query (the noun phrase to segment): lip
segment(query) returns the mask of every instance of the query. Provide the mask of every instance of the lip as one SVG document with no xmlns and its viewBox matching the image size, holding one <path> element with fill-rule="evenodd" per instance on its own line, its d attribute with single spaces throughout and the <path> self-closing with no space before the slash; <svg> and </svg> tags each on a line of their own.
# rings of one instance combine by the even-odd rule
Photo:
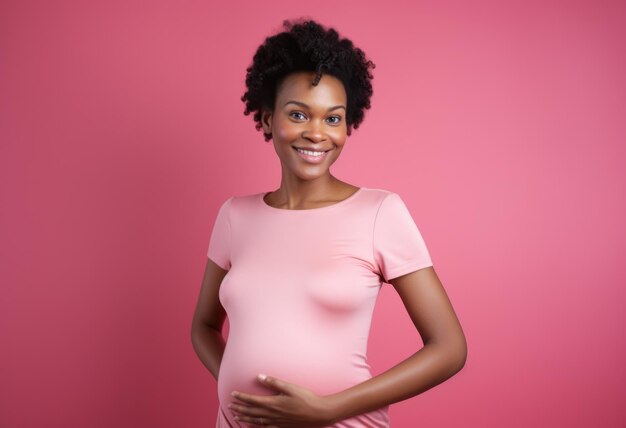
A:
<svg viewBox="0 0 626 428">
<path fill-rule="evenodd" d="M 298 151 L 296 147 L 293 147 L 294 151 L 296 151 L 297 155 L 302 159 L 308 163 L 314 164 L 318 164 L 324 161 L 324 160 L 328 155 L 328 153 L 331 149 L 325 151 L 323 155 L 317 156 L 313 156 L 307 155 Z M 320 150 L 316 150 L 314 151 L 318 151 Z M 307 149 L 302 149 L 305 150 Z"/>
<path fill-rule="evenodd" d="M 331 149 L 324 150 L 320 150 L 320 149 L 316 147 L 312 147 L 310 148 L 294 146 L 294 148 L 303 150 L 314 151 L 324 151 L 326 152 L 330 150 Z"/>
</svg>

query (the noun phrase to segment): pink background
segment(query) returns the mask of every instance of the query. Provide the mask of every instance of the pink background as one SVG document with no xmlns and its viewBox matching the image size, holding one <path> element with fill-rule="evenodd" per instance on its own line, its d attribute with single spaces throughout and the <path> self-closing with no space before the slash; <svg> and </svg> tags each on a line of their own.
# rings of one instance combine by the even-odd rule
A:
<svg viewBox="0 0 626 428">
<path fill-rule="evenodd" d="M 466 368 L 445 383 L 391 407 L 392 427 L 549 427 L 624 426 L 625 353 L 625 174 L 626 100 L 625 3 L 616 1 L 422 2 L 293 2 L 107 1 L 3 1 L 0 5 L 0 183 L 1 189 L 0 426 L 11 427 L 214 427 L 217 404 L 215 381 L 192 351 L 190 325 L 204 267 L 209 235 L 219 205 L 229 196 L 273 190 L 280 184 L 280 165 L 270 143 L 266 144 L 241 102 L 246 69 L 258 44 L 279 29 L 282 19 L 307 15 L 337 29 L 365 51 L 376 64 L 372 107 L 331 170 L 341 179 L 360 186 L 386 188 L 402 195 L 422 232 L 467 336 L 469 351 Z M 382 289 L 372 325 L 369 359 L 377 375 L 423 346 L 392 286 Z"/>
</svg>

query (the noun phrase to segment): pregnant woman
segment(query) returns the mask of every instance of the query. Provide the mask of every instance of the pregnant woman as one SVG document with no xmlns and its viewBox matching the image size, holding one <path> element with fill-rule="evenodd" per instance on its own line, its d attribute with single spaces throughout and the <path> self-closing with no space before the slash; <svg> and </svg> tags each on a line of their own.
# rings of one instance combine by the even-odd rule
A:
<svg viewBox="0 0 626 428">
<path fill-rule="evenodd" d="M 390 427 L 389 405 L 414 396 L 450 378 L 464 366 L 467 349 L 464 334 L 450 302 L 434 270 L 426 244 L 401 196 L 389 190 L 351 185 L 331 175 L 330 166 L 338 159 L 351 131 L 361 123 L 373 92 L 370 69 L 375 66 L 353 42 L 311 20 L 283 23 L 285 31 L 267 38 L 256 52 L 246 77 L 245 114 L 253 112 L 257 130 L 262 129 L 266 142 L 271 140 L 281 163 L 282 178 L 278 190 L 231 197 L 222 202 L 213 224 L 204 276 L 192 324 L 192 342 L 198 356 L 217 380 L 219 404 L 216 427 Z M 424 342 L 424 347 L 405 360 L 374 378 L 371 373 L 366 354 L 371 320 L 377 296 L 383 282 L 394 286 Z M 228 341 L 221 334 L 226 316 L 229 320 Z"/>
</svg>

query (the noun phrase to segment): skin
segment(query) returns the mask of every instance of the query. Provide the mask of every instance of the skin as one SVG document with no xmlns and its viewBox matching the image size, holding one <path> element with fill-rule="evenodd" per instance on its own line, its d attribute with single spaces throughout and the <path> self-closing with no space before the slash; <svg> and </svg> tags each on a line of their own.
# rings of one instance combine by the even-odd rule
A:
<svg viewBox="0 0 626 428">
<path fill-rule="evenodd" d="M 423 342 L 424 346 L 409 357 L 386 371 L 350 388 L 331 395 L 318 395 L 304 385 L 299 385 L 275 377 L 270 373 L 260 382 L 276 391 L 275 395 L 256 395 L 240 391 L 232 391 L 237 403 L 230 406 L 238 419 L 252 426 L 287 427 L 324 427 L 353 416 L 371 411 L 415 396 L 445 381 L 463 368 L 467 354 L 466 339 L 458 319 L 441 282 L 432 266 L 389 280 L 398 293 Z M 343 182 L 330 175 L 329 167 L 337 160 L 347 138 L 344 109 L 327 110 L 338 105 L 346 106 L 346 93 L 341 81 L 329 75 L 324 75 L 317 86 L 311 86 L 315 72 L 299 72 L 291 74 L 278 86 L 275 110 L 263 114 L 263 131 L 272 133 L 274 148 L 282 164 L 281 188 L 266 195 L 265 202 L 277 208 L 290 209 L 309 209 L 333 204 L 347 198 L 359 188 Z M 219 287 L 227 272 L 208 258 L 192 325 L 191 335 L 194 349 L 205 366 L 217 380 L 226 342 L 221 333 L 226 314 L 218 298 Z M 295 151 L 293 146 L 331 149 L 326 159 L 317 166 L 303 161 Z M 308 106 L 284 104 L 293 99 Z"/>
<path fill-rule="evenodd" d="M 350 196 L 359 188 L 339 180 L 330 173 L 330 166 L 338 159 L 347 139 L 346 112 L 347 98 L 343 83 L 332 75 L 323 75 L 317 86 L 311 84 L 315 76 L 315 72 L 297 72 L 289 75 L 278 85 L 274 111 L 264 111 L 262 122 L 264 132 L 271 133 L 274 149 L 281 162 L 282 175 L 280 188 L 265 196 L 266 203 L 277 208 L 292 209 L 302 209 L 317 208 L 336 203 Z M 293 147 L 310 148 L 317 150 L 330 150 L 321 164 L 312 164 L 304 161 Z M 289 103 L 295 101 L 304 105 Z M 331 110 L 334 106 L 343 106 Z"/>
</svg>

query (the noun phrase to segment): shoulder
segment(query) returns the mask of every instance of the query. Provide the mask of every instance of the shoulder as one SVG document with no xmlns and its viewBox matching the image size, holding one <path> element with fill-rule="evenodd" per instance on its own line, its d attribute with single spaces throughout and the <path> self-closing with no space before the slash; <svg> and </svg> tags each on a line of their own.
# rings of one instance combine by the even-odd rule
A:
<svg viewBox="0 0 626 428">
<path fill-rule="evenodd" d="M 401 199 L 400 195 L 397 193 L 388 189 L 382 188 L 363 188 L 363 192 L 366 197 L 364 198 L 379 209 L 385 200 L 392 199 Z"/>
<path fill-rule="evenodd" d="M 373 189 L 370 189 L 370 193 L 368 205 L 373 209 L 374 213 L 375 224 L 382 222 L 394 223 L 400 219 L 412 217 L 410 211 L 409 207 L 400 193 L 388 189 L 380 188 Z"/>
<path fill-rule="evenodd" d="M 258 202 L 262 199 L 263 192 L 258 192 L 256 193 L 233 195 L 223 200 L 222 199 L 221 209 L 230 212 L 248 211 L 258 207 Z"/>
</svg>

